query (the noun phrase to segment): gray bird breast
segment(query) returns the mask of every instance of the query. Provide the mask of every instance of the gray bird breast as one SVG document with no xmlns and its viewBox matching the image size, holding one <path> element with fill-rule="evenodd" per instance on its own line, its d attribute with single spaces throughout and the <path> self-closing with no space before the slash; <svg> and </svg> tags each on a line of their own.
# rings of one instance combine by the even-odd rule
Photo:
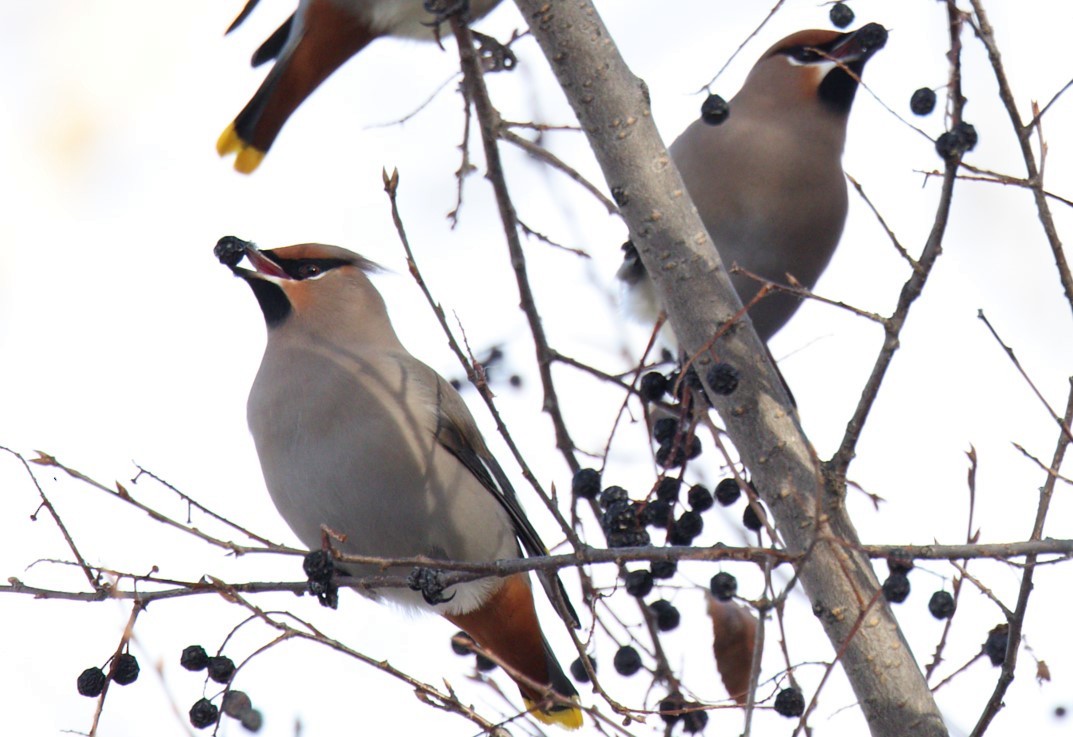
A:
<svg viewBox="0 0 1073 737">
<path fill-rule="evenodd" d="M 495 498 L 433 438 L 434 406 L 420 391 L 426 384 L 395 360 L 377 360 L 374 366 L 350 356 L 343 358 L 305 350 L 274 351 L 269 347 L 248 401 L 248 418 L 267 486 L 278 511 L 303 543 L 316 550 L 321 544 L 321 524 L 347 536 L 337 547 L 345 553 L 383 557 L 429 556 L 456 560 L 483 561 L 519 555 L 510 519 Z M 383 573 L 377 566 L 347 566 L 355 576 Z M 384 595 L 395 599 L 411 597 L 384 590 Z"/>
</svg>

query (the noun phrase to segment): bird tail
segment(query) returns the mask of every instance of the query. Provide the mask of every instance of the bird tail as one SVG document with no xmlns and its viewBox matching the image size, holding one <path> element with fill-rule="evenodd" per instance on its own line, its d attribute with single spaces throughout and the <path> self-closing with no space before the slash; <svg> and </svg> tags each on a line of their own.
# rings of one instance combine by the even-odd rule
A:
<svg viewBox="0 0 1073 737">
<path fill-rule="evenodd" d="M 547 724 L 557 724 L 568 729 L 576 729 L 582 725 L 582 712 L 578 705 L 578 693 L 561 668 L 542 633 L 536 615 L 531 587 L 525 573 L 508 576 L 488 600 L 475 610 L 461 614 L 444 614 L 446 618 L 466 632 L 482 648 L 490 652 L 513 670 L 525 676 L 528 681 L 547 685 L 543 690 L 519 681 L 518 685 L 526 705 L 536 719 Z M 546 696 L 549 689 L 563 699 L 553 701 Z"/>
<path fill-rule="evenodd" d="M 236 153 L 235 170 L 250 174 L 258 167 L 289 117 L 322 82 L 344 63 L 372 41 L 375 36 L 365 23 L 334 2 L 309 3 L 301 18 L 296 17 L 274 34 L 272 48 L 265 53 L 278 56 L 276 63 L 253 97 L 217 140 L 216 148 L 221 157 Z M 284 43 L 277 37 L 285 26 L 289 33 Z"/>
</svg>

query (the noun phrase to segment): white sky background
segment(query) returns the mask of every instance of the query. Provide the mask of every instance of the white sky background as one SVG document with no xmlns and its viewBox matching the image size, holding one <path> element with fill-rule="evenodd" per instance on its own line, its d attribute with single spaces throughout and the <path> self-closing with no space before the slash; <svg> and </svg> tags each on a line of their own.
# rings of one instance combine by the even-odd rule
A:
<svg viewBox="0 0 1073 737">
<path fill-rule="evenodd" d="M 444 217 L 454 204 L 462 105 L 451 84 L 406 124 L 377 128 L 418 108 L 457 67 L 453 47 L 381 40 L 330 79 L 293 117 L 257 174 L 244 178 L 215 156 L 213 141 L 255 90 L 264 72 L 249 70 L 248 57 L 294 6 L 286 0 L 267 0 L 232 38 L 221 35 L 243 3 L 78 2 L 54 0 L 0 6 L 0 199 L 0 386 L 0 443 L 29 455 L 39 448 L 105 483 L 131 479 L 136 461 L 227 516 L 280 541 L 294 542 L 268 500 L 245 424 L 245 398 L 263 347 L 263 321 L 249 291 L 211 257 L 216 239 L 231 233 L 269 247 L 316 240 L 350 247 L 396 271 L 378 279 L 403 341 L 447 376 L 460 374 L 434 319 L 406 271 L 379 172 L 398 166 L 402 213 L 421 266 L 437 299 L 461 320 L 476 351 L 507 340 L 509 369 L 527 382 L 521 392 L 500 383 L 498 403 L 543 484 L 567 490 L 570 476 L 551 439 L 490 187 L 479 175 L 467 179 L 460 227 L 452 231 Z M 1073 364 L 1073 322 L 1027 192 L 965 182 L 958 185 L 945 250 L 909 324 L 850 471 L 853 480 L 887 500 L 877 514 L 862 495 L 850 496 L 854 519 L 865 542 L 963 542 L 967 509 L 966 450 L 975 445 L 980 459 L 976 518 L 984 541 L 1013 541 L 1028 536 L 1044 474 L 1012 446 L 1013 441 L 1049 463 L 1057 430 L 975 315 L 983 307 L 1053 407 L 1062 411 Z M 626 229 L 579 188 L 504 146 L 518 214 L 531 227 L 592 256 L 591 262 L 529 240 L 530 271 L 553 346 L 616 372 L 643 346 L 644 330 L 617 323 L 613 275 Z M 0 601 L 0 697 L 6 733 L 33 736 L 88 730 L 96 701 L 76 695 L 75 677 L 113 652 L 129 612 L 127 603 L 73 604 L 6 595 Z M 357 662 L 307 645 L 286 644 L 252 661 L 235 682 L 265 713 L 265 736 L 339 732 L 473 734 L 472 724 L 419 705 L 407 687 Z M 668 142 L 695 117 L 703 97 L 695 94 L 767 12 L 767 3 L 679 0 L 669 3 L 601 2 L 599 7 L 632 70 L 649 84 L 656 119 Z M 208 573 L 229 580 L 295 580 L 297 561 L 225 557 L 97 492 L 38 468 L 37 475 L 91 563 L 188 579 Z M 244 613 L 210 597 L 155 603 L 139 618 L 134 646 L 144 672 L 136 685 L 110 690 L 101 735 L 186 734 L 186 709 L 201 695 L 201 677 L 178 668 L 181 647 L 196 642 L 213 651 Z M 809 303 L 771 345 L 798 400 L 805 428 L 825 459 L 836 446 L 881 342 L 880 328 L 830 307 Z M 852 117 L 845 161 L 911 253 L 917 254 L 932 223 L 938 186 L 918 173 L 941 166 L 932 146 L 861 91 Z M 488 689 L 466 680 L 469 664 L 448 652 L 450 625 L 432 617 L 413 619 L 345 593 L 338 613 L 286 595 L 257 599 L 266 607 L 292 607 L 350 645 L 437 685 L 445 678 L 488 714 L 503 705 Z M 1066 734 L 1070 726 L 1050 714 L 1069 700 L 1071 653 L 1066 612 L 1067 568 L 1040 568 L 1025 631 L 1036 657 L 1047 661 L 1056 680 L 1039 687 L 1026 650 L 992 734 Z M 880 98 L 906 118 L 912 90 L 946 83 L 945 9 L 931 0 L 888 2 L 853 2 L 859 25 L 874 19 L 892 29 L 889 45 L 869 63 L 864 79 Z M 988 3 L 1022 115 L 1067 83 L 1068 10 L 1060 3 Z M 71 557 L 48 516 L 30 521 L 39 499 L 20 464 L 0 454 L 0 574 L 44 585 L 84 587 L 80 575 L 37 559 Z M 843 245 L 817 291 L 867 309 L 889 314 L 907 272 L 863 203 L 854 196 Z M 687 683 L 709 702 L 726 698 L 710 658 L 710 630 L 699 591 L 717 567 L 687 565 L 664 594 L 681 608 L 685 625 L 664 638 Z M 982 48 L 965 33 L 966 116 L 981 136 L 970 163 L 1014 174 L 1024 172 Z M 533 40 L 524 40 L 517 72 L 489 79 L 495 101 L 507 119 L 574 122 Z M 619 395 L 564 369 L 556 374 L 574 437 L 582 449 L 602 449 Z M 936 562 L 912 573 L 913 595 L 896 611 L 920 662 L 929 660 L 942 627 L 925 611 L 928 598 L 954 571 Z M 714 87 L 729 100 L 758 54 L 790 31 L 828 25 L 825 5 L 791 1 Z M 981 661 L 938 695 L 955 735 L 970 730 L 999 672 Z M 967 586 L 941 675 L 972 657 L 1002 614 Z M 1049 190 L 1072 196 L 1069 97 L 1047 114 Z M 616 445 L 606 480 L 643 495 L 654 473 L 636 425 Z M 840 674 L 825 690 L 813 724 L 818 735 L 862 734 L 864 725 Z M 799 595 L 791 609 L 789 647 L 798 663 L 830 658 L 829 646 Z M 596 649 L 608 687 L 630 705 L 642 703 L 646 682 L 611 673 L 612 643 L 602 637 Z M 579 133 L 551 133 L 547 145 L 603 185 Z M 707 513 L 704 543 L 742 543 L 738 508 Z M 976 562 L 971 569 L 1011 608 L 1020 578 L 1016 570 Z M 525 23 L 508 1 L 478 27 L 503 39 Z M 1069 538 L 1069 490 L 1060 483 L 1045 534 Z M 251 626 L 227 649 L 238 660 L 269 640 L 272 634 Z M 464 394 L 510 473 L 515 471 L 474 391 Z M 739 734 L 739 710 L 712 711 L 708 734 Z M 555 529 L 529 488 L 518 480 L 523 502 L 552 542 Z M 149 483 L 132 492 L 182 518 L 186 511 Z M 546 610 L 545 627 L 565 667 L 573 657 L 565 637 Z M 767 713 L 759 715 L 756 734 L 790 734 L 792 723 Z M 730 566 L 746 596 L 760 595 L 760 580 L 749 566 Z M 718 481 L 720 461 L 709 451 L 691 478 Z M 944 129 L 941 111 L 914 122 L 934 137 Z M 1070 233 L 1070 209 L 1052 202 L 1060 232 Z M 780 667 L 774 638 L 767 651 L 765 678 Z M 797 677 L 814 686 L 823 669 L 803 665 Z M 225 719 L 221 734 L 244 733 Z"/>
</svg>

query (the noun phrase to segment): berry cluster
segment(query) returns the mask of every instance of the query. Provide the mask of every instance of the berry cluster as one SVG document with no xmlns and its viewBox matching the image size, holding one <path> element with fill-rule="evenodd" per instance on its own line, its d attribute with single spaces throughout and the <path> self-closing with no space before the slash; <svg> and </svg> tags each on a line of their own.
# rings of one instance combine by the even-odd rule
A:
<svg viewBox="0 0 1073 737">
<path fill-rule="evenodd" d="M 111 666 L 107 675 L 101 667 L 92 667 L 85 670 L 78 676 L 76 686 L 79 694 L 89 697 L 99 697 L 104 690 L 107 680 L 111 679 L 116 685 L 125 686 L 137 681 L 140 671 L 140 667 L 135 656 L 128 653 L 121 653 L 110 660 Z"/>
<path fill-rule="evenodd" d="M 475 652 L 476 644 L 474 640 L 465 632 L 460 630 L 451 638 L 451 647 L 455 654 L 462 656 L 468 655 L 472 653 L 475 654 L 475 666 L 478 671 L 483 672 L 487 672 L 495 669 L 497 665 L 494 661 L 479 652 Z"/>
<path fill-rule="evenodd" d="M 303 560 L 303 569 L 307 577 L 307 587 L 310 593 L 316 596 L 321 605 L 334 609 L 338 608 L 338 586 L 332 582 L 335 571 L 334 562 L 329 552 L 325 550 L 319 550 L 308 553 Z"/>
<path fill-rule="evenodd" d="M 703 730 L 708 721 L 708 715 L 701 705 L 695 702 L 686 701 L 680 693 L 672 693 L 662 700 L 659 704 L 658 710 L 661 718 L 670 728 L 677 723 L 681 722 L 686 733 L 694 734 Z"/>
<path fill-rule="evenodd" d="M 227 687 L 224 692 L 220 708 L 204 697 L 194 703 L 188 713 L 190 724 L 198 729 L 204 729 L 214 725 L 219 721 L 221 711 L 228 716 L 239 721 L 244 728 L 251 732 L 259 731 L 263 723 L 262 712 L 253 708 L 250 697 L 246 693 Z M 191 645 L 183 649 L 180 659 L 180 665 L 187 670 L 194 672 L 205 670 L 212 681 L 226 685 L 230 683 L 236 671 L 235 665 L 231 658 L 223 655 L 209 656 L 201 645 Z"/>
</svg>

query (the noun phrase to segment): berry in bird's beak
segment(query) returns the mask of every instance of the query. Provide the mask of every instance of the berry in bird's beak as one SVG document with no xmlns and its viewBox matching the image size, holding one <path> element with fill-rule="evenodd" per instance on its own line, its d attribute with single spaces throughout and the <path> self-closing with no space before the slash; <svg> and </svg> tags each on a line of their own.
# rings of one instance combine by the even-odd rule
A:
<svg viewBox="0 0 1073 737">
<path fill-rule="evenodd" d="M 219 261 L 230 268 L 236 267 L 253 244 L 249 242 L 233 236 L 224 236 L 219 240 L 214 248 L 214 254 Z"/>
</svg>

